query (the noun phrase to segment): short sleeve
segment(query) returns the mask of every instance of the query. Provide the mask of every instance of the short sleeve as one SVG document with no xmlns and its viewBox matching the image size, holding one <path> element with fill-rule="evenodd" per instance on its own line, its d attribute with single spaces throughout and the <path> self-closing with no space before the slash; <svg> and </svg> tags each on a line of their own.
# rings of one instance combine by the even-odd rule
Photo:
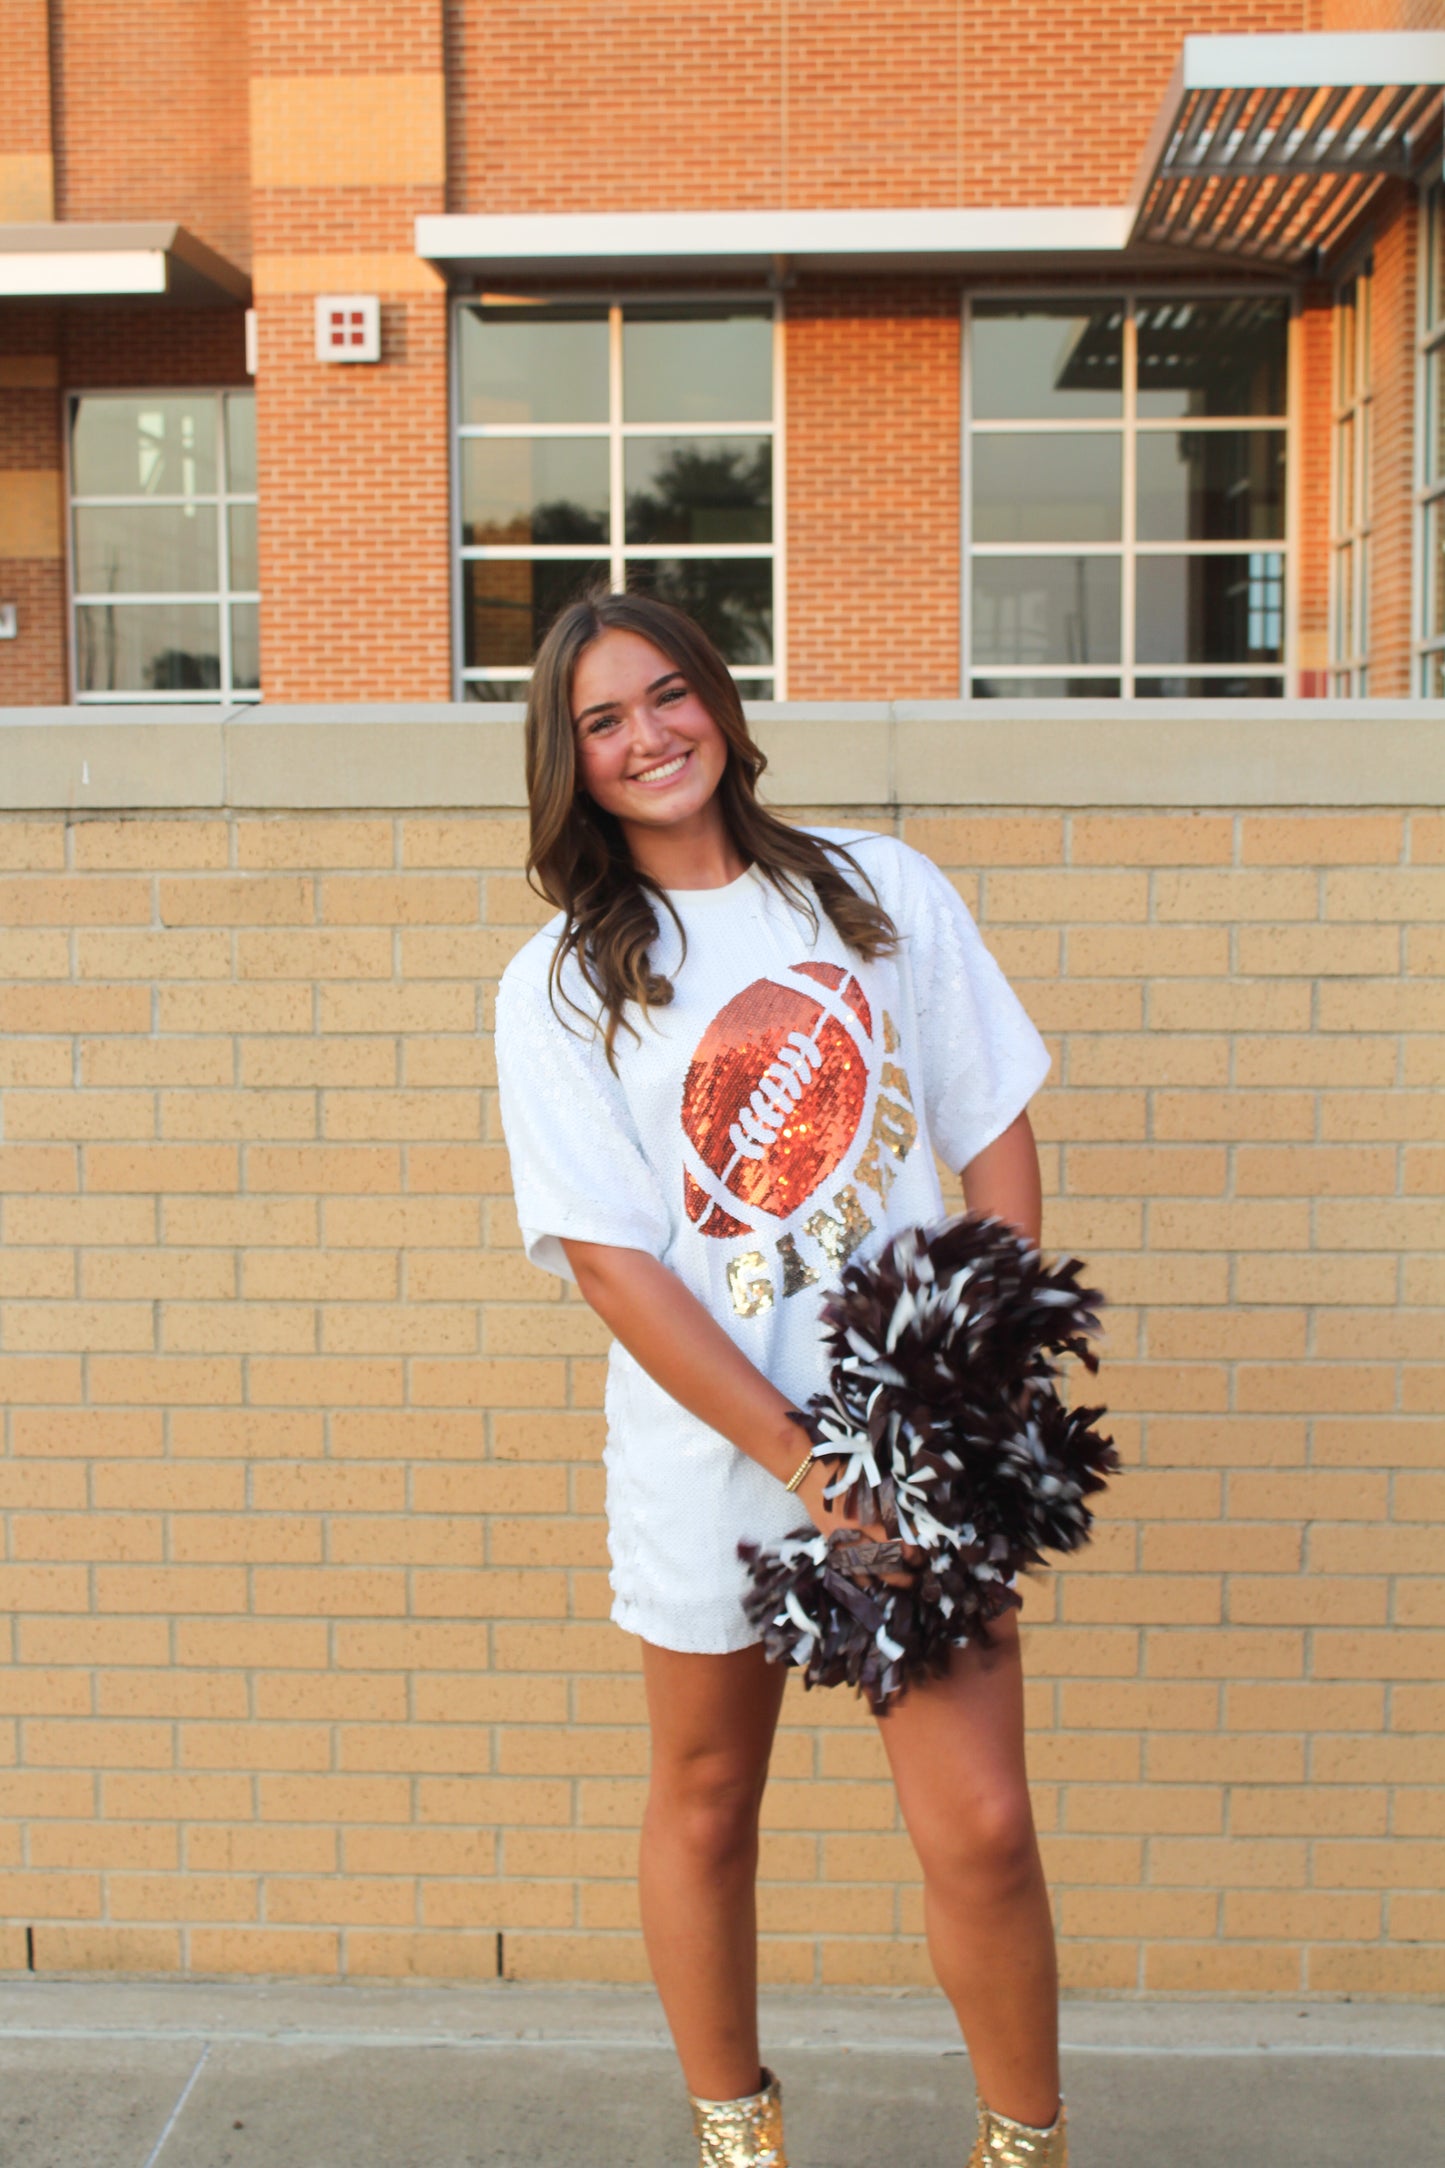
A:
<svg viewBox="0 0 1445 2168">
<path fill-rule="evenodd" d="M 546 993 L 504 974 L 497 995 L 495 1041 L 501 1115 L 525 1252 L 531 1262 L 568 1280 L 574 1277 L 559 1238 L 640 1248 L 662 1257 L 670 1240 L 670 1223 L 657 1176 L 642 1150 L 622 1087 L 607 1065 L 599 1036 L 586 1039 L 557 1016 Z"/>
<path fill-rule="evenodd" d="M 1030 1016 L 985 945 L 971 912 L 941 870 L 921 852 L 910 850 L 914 907 L 910 915 L 910 951 L 919 1026 L 924 1100 L 931 1139 L 941 1159 L 959 1172 L 1022 1112 L 1049 1072 L 1052 1057 Z"/>
</svg>

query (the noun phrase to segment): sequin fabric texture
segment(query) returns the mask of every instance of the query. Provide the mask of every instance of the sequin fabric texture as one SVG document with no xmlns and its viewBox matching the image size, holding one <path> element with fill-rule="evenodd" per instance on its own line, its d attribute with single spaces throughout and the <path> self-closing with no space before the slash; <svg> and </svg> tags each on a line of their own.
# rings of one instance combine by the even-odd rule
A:
<svg viewBox="0 0 1445 2168">
<path fill-rule="evenodd" d="M 1045 2128 L 1028 2125 L 1003 2116 L 980 2102 L 978 2108 L 978 2135 L 966 2168 L 1068 2168 L 1067 2114 L 1063 2100 L 1053 2124 Z"/>
<path fill-rule="evenodd" d="M 732 2101 L 714 2102 L 690 2096 L 695 2130 L 699 2143 L 699 2168 L 788 2168 L 784 2144 L 780 2083 L 772 2073 L 764 2070 L 765 2086 L 759 2093 Z"/>
<path fill-rule="evenodd" d="M 720 889 L 668 891 L 682 930 L 663 907 L 650 961 L 673 985 L 673 1001 L 645 1013 L 629 1003 L 617 1033 L 615 1074 L 592 1025 L 598 1003 L 574 964 L 565 969 L 555 1008 L 548 987 L 561 916 L 537 931 L 506 967 L 497 996 L 495 1039 L 501 1112 L 522 1241 L 530 1262 L 570 1278 L 563 1239 L 638 1249 L 669 1266 L 761 1371 L 798 1406 L 827 1380 L 817 1305 L 846 1262 L 945 1210 L 933 1154 L 960 1168 L 1025 1105 L 1049 1068 L 1048 1051 L 953 887 L 927 857 L 888 834 L 816 827 L 812 835 L 848 844 L 902 936 L 897 952 L 866 961 L 848 948 L 819 907 L 817 925 L 754 867 Z M 753 1643 L 737 1541 L 777 1542 L 799 1525 L 800 1509 L 779 1480 L 670 1396 L 614 1341 L 606 1372 L 606 1499 L 614 1620 L 666 1648 L 719 1654 Z"/>
</svg>

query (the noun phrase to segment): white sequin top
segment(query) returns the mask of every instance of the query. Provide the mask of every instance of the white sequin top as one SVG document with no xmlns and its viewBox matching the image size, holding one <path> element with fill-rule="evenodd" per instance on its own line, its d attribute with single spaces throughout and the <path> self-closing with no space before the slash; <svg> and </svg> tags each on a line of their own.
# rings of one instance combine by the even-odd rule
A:
<svg viewBox="0 0 1445 2168">
<path fill-rule="evenodd" d="M 898 953 L 867 963 L 847 948 L 820 907 L 815 937 L 804 914 L 754 868 L 720 888 L 667 891 L 687 933 L 686 957 L 665 909 L 651 960 L 674 984 L 673 1002 L 646 1015 L 629 1003 L 615 1040 L 619 1074 L 609 1071 L 598 1032 L 562 1003 L 563 1023 L 547 999 L 547 969 L 564 922 L 560 912 L 507 965 L 499 988 L 495 1029 L 501 1109 L 526 1255 L 540 1267 L 571 1278 L 560 1237 L 643 1249 L 673 1269 L 763 1373 L 799 1406 L 826 1381 L 826 1353 L 816 1321 L 820 1298 L 849 1257 L 865 1259 L 902 1227 L 937 1220 L 946 1210 L 933 1154 L 958 1171 L 1011 1123 L 1047 1076 L 1050 1054 L 951 884 L 927 856 L 886 833 L 813 826 L 808 832 L 853 848 L 904 940 Z M 807 1519 L 779 1480 L 672 1399 L 617 1342 L 607 1369 L 605 1471 L 613 1620 L 664 1648 L 724 1653 L 758 1638 L 743 1614 L 739 1539 L 772 1542 Z M 595 1018 L 599 1004 L 569 959 L 563 986 Z"/>
</svg>

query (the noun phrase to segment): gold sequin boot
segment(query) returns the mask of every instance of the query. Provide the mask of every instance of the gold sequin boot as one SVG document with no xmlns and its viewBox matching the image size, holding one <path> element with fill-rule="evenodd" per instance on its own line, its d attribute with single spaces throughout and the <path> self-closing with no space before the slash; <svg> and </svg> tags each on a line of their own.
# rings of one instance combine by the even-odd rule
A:
<svg viewBox="0 0 1445 2168">
<path fill-rule="evenodd" d="M 1055 2120 L 1046 2128 L 1010 2119 L 978 2101 L 978 2135 L 966 2168 L 1068 2168 L 1066 2112 L 1062 2096 Z"/>
<path fill-rule="evenodd" d="M 705 2100 L 689 2095 L 699 2147 L 699 2168 L 788 2168 L 784 2144 L 780 2083 L 769 2069 L 761 2069 L 763 2089 L 754 2094 L 727 2101 Z"/>
</svg>

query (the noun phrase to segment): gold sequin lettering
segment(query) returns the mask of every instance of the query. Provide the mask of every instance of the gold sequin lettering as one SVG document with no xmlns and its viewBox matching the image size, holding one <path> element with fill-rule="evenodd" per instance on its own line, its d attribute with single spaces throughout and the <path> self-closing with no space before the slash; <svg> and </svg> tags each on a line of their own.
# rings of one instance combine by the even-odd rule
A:
<svg viewBox="0 0 1445 2168">
<path fill-rule="evenodd" d="M 894 1064 L 884 1063 L 871 1136 L 882 1140 L 900 1161 L 906 1158 L 916 1140 L 917 1122 L 912 1108 L 911 1094 L 905 1073 Z M 896 1101 L 882 1096 L 885 1090 L 897 1095 Z"/>
<path fill-rule="evenodd" d="M 896 1163 L 883 1155 L 876 1123 L 875 1130 L 864 1154 L 854 1169 L 855 1180 L 862 1182 L 878 1193 L 881 1202 L 885 1203 L 898 1171 Z"/>
<path fill-rule="evenodd" d="M 855 1187 L 850 1184 L 834 1194 L 833 1203 L 842 1218 L 836 1218 L 824 1211 L 815 1212 L 804 1224 L 806 1233 L 818 1241 L 834 1268 L 841 1266 L 874 1226 L 863 1209 Z"/>
<path fill-rule="evenodd" d="M 884 1036 L 884 1048 L 886 1052 L 891 1053 L 896 1052 L 900 1044 L 899 1035 L 895 1024 L 890 1014 L 885 1010 L 883 1014 Z"/>
<path fill-rule="evenodd" d="M 733 1307 L 738 1317 L 747 1318 L 758 1315 L 770 1308 L 774 1299 L 773 1286 L 766 1272 L 764 1258 L 761 1252 L 754 1250 L 739 1254 L 728 1262 L 727 1273 L 728 1287 Z M 744 1274 L 753 1274 L 758 1276 L 745 1279 Z"/>
<path fill-rule="evenodd" d="M 798 1253 L 794 1236 L 790 1234 L 781 1237 L 775 1245 L 783 1268 L 783 1283 L 782 1292 L 784 1299 L 817 1282 L 818 1273 L 803 1261 Z"/>
<path fill-rule="evenodd" d="M 917 1138 L 917 1121 L 912 1106 L 911 1091 L 905 1071 L 888 1061 L 883 1065 L 868 1144 L 854 1171 L 856 1177 L 876 1192 L 884 1203 L 898 1170 L 885 1153 L 898 1163 L 907 1157 Z M 885 1011 L 885 1026 L 890 1023 Z M 892 1044 L 898 1043 L 895 1031 Z M 884 1097 L 885 1091 L 895 1096 Z"/>
</svg>

